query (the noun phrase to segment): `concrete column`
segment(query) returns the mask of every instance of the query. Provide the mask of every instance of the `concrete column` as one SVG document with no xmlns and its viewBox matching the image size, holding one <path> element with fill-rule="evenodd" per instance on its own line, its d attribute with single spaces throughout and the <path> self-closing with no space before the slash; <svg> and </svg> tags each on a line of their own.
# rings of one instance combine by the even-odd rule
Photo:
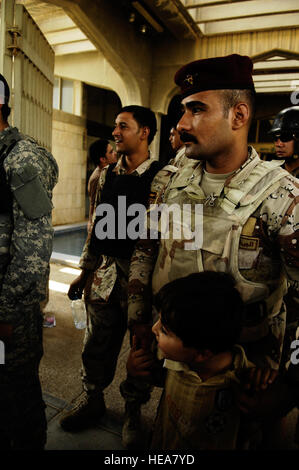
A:
<svg viewBox="0 0 299 470">
<path fill-rule="evenodd" d="M 75 80 L 74 79 L 73 86 L 73 92 L 74 90 L 73 99 L 73 106 L 74 114 L 78 116 L 82 116 L 83 102 L 83 85 L 81 81 Z"/>
</svg>

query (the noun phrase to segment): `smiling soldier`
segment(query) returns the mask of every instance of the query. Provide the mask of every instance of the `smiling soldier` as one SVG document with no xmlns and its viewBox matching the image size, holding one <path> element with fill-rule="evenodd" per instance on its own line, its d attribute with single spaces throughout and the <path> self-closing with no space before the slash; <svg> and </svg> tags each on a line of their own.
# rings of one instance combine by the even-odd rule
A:
<svg viewBox="0 0 299 470">
<path fill-rule="evenodd" d="M 79 277 L 71 284 L 68 295 L 71 299 L 77 296 L 81 296 L 84 289 L 88 318 L 88 323 L 85 336 L 82 357 L 83 368 L 82 373 L 84 396 L 77 406 L 63 417 L 60 423 L 64 430 L 72 432 L 82 430 L 98 422 L 106 410 L 103 391 L 112 381 L 114 377 L 118 356 L 127 327 L 127 284 L 130 258 L 136 241 L 127 236 L 127 220 L 123 215 L 119 202 L 125 198 L 127 207 L 133 204 L 147 205 L 151 181 L 161 166 L 150 154 L 148 147 L 155 135 L 157 128 L 155 114 L 147 108 L 133 105 L 122 108 L 116 119 L 113 134 L 117 151 L 121 156 L 117 163 L 109 165 L 101 171 L 98 188 L 97 213 L 90 239 L 86 241 L 80 264 L 82 271 Z M 150 398 L 150 386 L 141 381 L 128 378 L 121 384 L 121 391 L 126 401 L 126 411 L 123 429 L 123 443 L 125 447 L 134 447 L 140 444 L 141 433 L 139 428 L 140 406 Z M 102 238 L 96 229 L 100 227 L 105 211 L 101 211 L 101 206 L 110 207 L 114 216 L 108 222 L 113 228 L 111 237 Z M 114 234 L 114 227 L 118 227 L 118 233 Z M 124 220 L 124 224 L 118 224 L 118 220 Z"/>
</svg>

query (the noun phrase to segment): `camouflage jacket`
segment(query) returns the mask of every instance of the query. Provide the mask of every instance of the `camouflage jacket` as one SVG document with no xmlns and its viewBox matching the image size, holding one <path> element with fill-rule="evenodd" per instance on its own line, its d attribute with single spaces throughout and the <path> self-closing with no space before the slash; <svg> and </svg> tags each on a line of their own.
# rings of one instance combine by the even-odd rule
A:
<svg viewBox="0 0 299 470">
<path fill-rule="evenodd" d="M 52 190 L 58 179 L 58 169 L 56 161 L 50 153 L 40 146 L 33 139 L 21 135 L 16 128 L 9 127 L 0 133 L 0 151 L 10 141 L 13 136 L 20 138 L 6 157 L 3 164 L 7 182 L 12 194 L 12 204 L 11 211 L 0 215 L 0 324 L 7 324 L 13 327 L 12 343 L 16 348 L 12 347 L 10 359 L 22 362 L 26 361 L 30 355 L 34 355 L 34 345 L 40 342 L 40 332 L 37 327 L 37 323 L 41 324 L 42 317 L 39 310 L 39 305 L 45 298 L 49 272 L 49 261 L 52 250 L 53 229 L 51 220 L 52 202 Z"/>
<path fill-rule="evenodd" d="M 280 168 L 280 162 L 262 162 L 254 150 L 250 148 L 249 157 L 242 167 L 228 177 L 220 194 L 205 196 L 200 186 L 203 170 L 202 163 L 194 160 L 188 162 L 181 168 L 171 174 L 164 169 L 157 174 L 153 182 L 150 202 L 176 204 L 181 207 L 185 204 L 190 205 L 192 215 L 197 204 L 202 207 L 201 227 L 197 227 L 198 232 L 202 228 L 202 243 L 199 249 L 186 248 L 186 242 L 191 240 L 190 234 L 182 238 L 175 237 L 172 226 L 168 235 L 158 241 L 149 239 L 138 241 L 131 262 L 128 291 L 129 295 L 129 324 L 151 321 L 151 290 L 155 294 L 167 282 L 194 272 L 205 270 L 228 271 L 234 276 L 244 301 L 248 304 L 262 305 L 263 311 L 254 313 L 255 318 L 260 316 L 258 331 L 254 320 L 247 332 L 246 340 L 257 340 L 267 332 L 268 324 L 281 310 L 287 279 L 298 293 L 299 269 L 298 249 L 299 199 L 299 181 Z M 279 336 L 283 327 L 283 320 L 277 317 Z"/>
<path fill-rule="evenodd" d="M 129 269 L 129 261 L 119 259 L 105 255 L 95 256 L 90 249 L 90 239 L 88 236 L 83 250 L 79 265 L 82 269 L 86 269 L 92 271 L 89 277 L 84 294 L 86 299 L 90 302 L 99 302 L 108 301 L 110 295 L 117 279 L 123 284 L 127 284 L 128 273 Z M 102 168 L 98 183 L 95 207 L 101 202 L 101 193 L 104 187 L 107 171 L 109 166 Z M 132 175 L 141 175 L 148 170 L 151 165 L 156 159 L 150 157 L 135 169 Z M 121 157 L 118 161 L 113 171 L 115 171 L 118 175 L 125 174 L 126 170 Z"/>
</svg>

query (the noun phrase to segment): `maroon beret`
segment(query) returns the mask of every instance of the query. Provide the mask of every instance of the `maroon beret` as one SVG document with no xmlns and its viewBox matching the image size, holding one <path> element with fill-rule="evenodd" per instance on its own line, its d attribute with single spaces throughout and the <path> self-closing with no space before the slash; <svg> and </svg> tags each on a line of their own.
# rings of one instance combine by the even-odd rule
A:
<svg viewBox="0 0 299 470">
<path fill-rule="evenodd" d="M 176 84 L 180 87 L 183 97 L 203 91 L 207 90 L 228 89 L 250 89 L 254 91 L 254 85 L 252 77 L 253 64 L 251 60 L 248 56 L 242 56 L 237 54 L 233 54 L 228 56 L 211 58 L 194 61 L 185 65 L 177 71 L 174 79 Z"/>
</svg>

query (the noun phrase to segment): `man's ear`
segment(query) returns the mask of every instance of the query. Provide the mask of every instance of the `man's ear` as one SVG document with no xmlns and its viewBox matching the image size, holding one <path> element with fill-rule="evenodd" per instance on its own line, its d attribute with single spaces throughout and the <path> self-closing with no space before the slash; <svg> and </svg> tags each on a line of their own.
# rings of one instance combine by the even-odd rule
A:
<svg viewBox="0 0 299 470">
<path fill-rule="evenodd" d="M 146 126 L 142 127 L 142 129 L 141 136 L 142 140 L 148 139 L 150 132 L 150 128 L 147 126 Z"/>
<path fill-rule="evenodd" d="M 232 128 L 233 130 L 237 130 L 244 126 L 248 123 L 250 117 L 249 106 L 246 104 L 248 103 L 240 102 L 232 108 Z"/>
</svg>

